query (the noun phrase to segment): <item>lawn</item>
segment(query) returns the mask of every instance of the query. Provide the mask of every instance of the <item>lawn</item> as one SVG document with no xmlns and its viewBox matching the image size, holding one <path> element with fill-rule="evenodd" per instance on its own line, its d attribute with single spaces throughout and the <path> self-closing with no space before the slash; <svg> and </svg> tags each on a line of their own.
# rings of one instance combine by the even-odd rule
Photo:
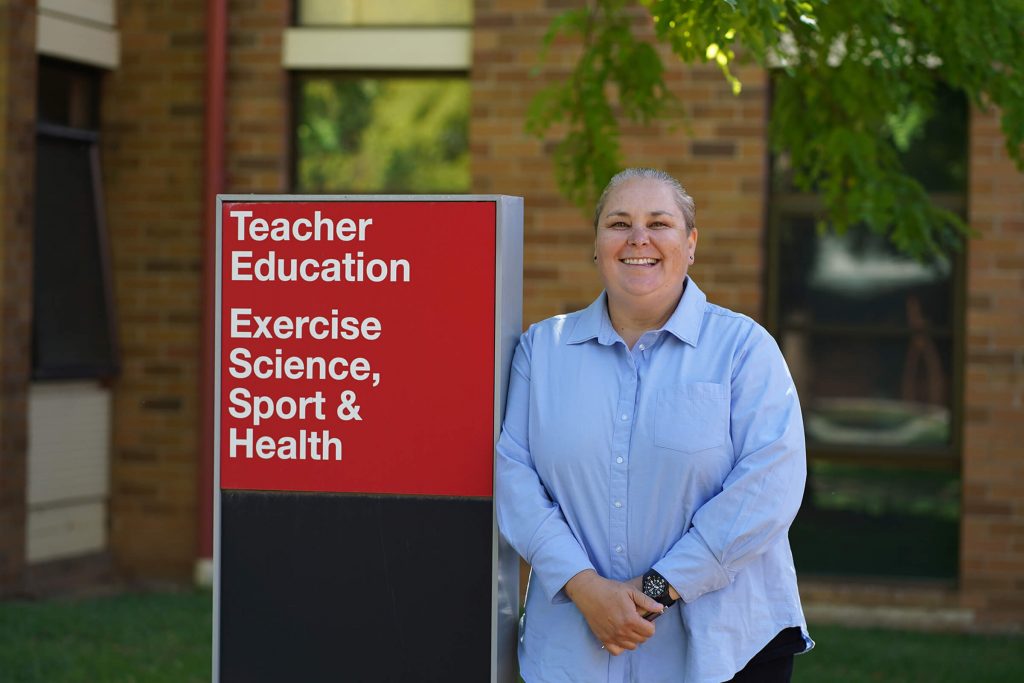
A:
<svg viewBox="0 0 1024 683">
<path fill-rule="evenodd" d="M 0 681 L 7 683 L 184 683 L 209 681 L 211 664 L 211 594 L 206 592 L 141 594 L 73 601 L 19 602 L 0 602 Z"/>
<path fill-rule="evenodd" d="M 811 634 L 816 643 L 814 650 L 796 658 L 793 682 L 801 683 L 1024 683 L 1024 638 L 952 634 L 935 634 L 875 629 L 871 630 L 811 625 Z"/>
<path fill-rule="evenodd" d="M 184 683 L 210 680 L 211 598 L 208 592 L 142 594 L 71 601 L 0 602 L 0 679 L 5 683 Z M 937 634 L 811 626 L 817 649 L 796 659 L 794 683 L 1017 683 L 1024 680 L 1024 639 L 1019 637 Z"/>
</svg>

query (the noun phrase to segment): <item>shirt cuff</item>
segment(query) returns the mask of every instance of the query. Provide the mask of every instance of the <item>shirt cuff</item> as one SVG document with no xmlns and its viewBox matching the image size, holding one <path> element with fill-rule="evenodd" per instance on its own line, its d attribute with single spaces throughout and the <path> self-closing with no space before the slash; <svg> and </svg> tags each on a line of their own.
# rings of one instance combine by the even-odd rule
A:
<svg viewBox="0 0 1024 683">
<path fill-rule="evenodd" d="M 664 577 L 677 592 L 684 603 L 690 603 L 705 594 L 725 587 L 731 584 L 733 578 L 699 537 L 692 527 L 662 560 L 658 561 L 652 568 Z"/>
<path fill-rule="evenodd" d="M 551 539 L 535 550 L 531 557 L 531 566 L 537 577 L 544 595 L 553 604 L 569 602 L 570 599 L 564 589 L 567 582 L 579 573 L 594 568 L 588 557 L 574 538 L 565 539 L 555 538 Z"/>
</svg>

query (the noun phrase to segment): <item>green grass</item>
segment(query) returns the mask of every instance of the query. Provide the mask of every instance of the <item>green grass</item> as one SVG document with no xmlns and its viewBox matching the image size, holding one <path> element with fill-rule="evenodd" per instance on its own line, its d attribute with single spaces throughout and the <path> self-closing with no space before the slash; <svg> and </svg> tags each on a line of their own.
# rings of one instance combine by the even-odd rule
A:
<svg viewBox="0 0 1024 683">
<path fill-rule="evenodd" d="M 211 594 L 207 592 L 128 595 L 71 601 L 59 600 L 40 602 L 0 602 L 0 679 L 5 683 L 183 683 L 209 681 L 211 664 Z"/>
<path fill-rule="evenodd" d="M 875 629 L 871 630 L 812 625 L 811 634 L 816 643 L 815 650 L 796 658 L 793 682 L 800 683 L 1017 683 L 1024 681 L 1024 638 L 952 634 L 933 634 Z"/>
<path fill-rule="evenodd" d="M 184 683 L 210 680 L 211 598 L 209 592 L 129 595 L 73 601 L 0 602 L 0 679 L 5 683 Z M 924 633 L 811 626 L 817 645 L 814 651 L 796 658 L 794 683 L 1016 683 L 1024 681 L 1024 638 Z"/>
</svg>

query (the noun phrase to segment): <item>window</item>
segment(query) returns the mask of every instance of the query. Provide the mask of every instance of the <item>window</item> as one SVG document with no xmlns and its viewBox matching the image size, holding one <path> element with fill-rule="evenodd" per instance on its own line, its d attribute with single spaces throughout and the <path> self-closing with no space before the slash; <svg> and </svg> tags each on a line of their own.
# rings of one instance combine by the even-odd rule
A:
<svg viewBox="0 0 1024 683">
<path fill-rule="evenodd" d="M 804 506 L 792 532 L 794 551 L 802 573 L 956 578 L 959 516 L 959 441 L 960 369 L 957 360 L 962 344 L 962 256 L 949 254 L 922 263 L 898 253 L 884 238 L 859 228 L 840 235 L 816 229 L 823 205 L 815 195 L 798 193 L 792 188 L 785 154 L 774 158 L 769 229 L 769 322 L 790 367 L 801 398 L 809 453 L 809 480 Z M 967 104 L 961 95 L 942 88 L 933 117 L 915 129 L 898 131 L 905 167 L 927 188 L 934 202 L 964 214 L 966 207 Z"/>
<path fill-rule="evenodd" d="M 39 73 L 35 219 L 33 266 L 33 377 L 37 379 L 105 378 L 114 375 L 118 369 L 110 274 L 99 171 L 98 134 L 99 71 L 51 60 L 41 60 Z"/>
<path fill-rule="evenodd" d="M 471 2 L 414 2 L 410 0 L 327 2 L 320 0 L 306 0 L 296 6 L 297 27 L 286 34 L 285 64 L 294 70 L 294 189 L 301 193 L 456 193 L 470 190 L 468 135 L 470 98 L 468 79 Z"/>
<path fill-rule="evenodd" d="M 310 75 L 298 76 L 295 189 L 302 193 L 464 193 L 469 187 L 468 115 L 469 105 L 469 83 L 463 76 L 411 77 L 407 75 L 386 76 Z"/>
</svg>

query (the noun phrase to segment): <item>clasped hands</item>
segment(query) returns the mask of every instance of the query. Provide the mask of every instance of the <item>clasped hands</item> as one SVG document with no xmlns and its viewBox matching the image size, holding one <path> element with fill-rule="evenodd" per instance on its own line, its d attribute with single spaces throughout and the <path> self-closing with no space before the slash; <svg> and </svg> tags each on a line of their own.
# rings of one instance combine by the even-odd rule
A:
<svg viewBox="0 0 1024 683">
<path fill-rule="evenodd" d="M 616 656 L 627 650 L 634 650 L 655 633 L 655 625 L 646 618 L 652 614 L 659 614 L 664 610 L 663 606 L 642 592 L 640 577 L 624 582 L 603 578 L 591 568 L 576 575 L 565 584 L 565 591 L 584 616 L 591 630 L 609 653 Z"/>
</svg>

